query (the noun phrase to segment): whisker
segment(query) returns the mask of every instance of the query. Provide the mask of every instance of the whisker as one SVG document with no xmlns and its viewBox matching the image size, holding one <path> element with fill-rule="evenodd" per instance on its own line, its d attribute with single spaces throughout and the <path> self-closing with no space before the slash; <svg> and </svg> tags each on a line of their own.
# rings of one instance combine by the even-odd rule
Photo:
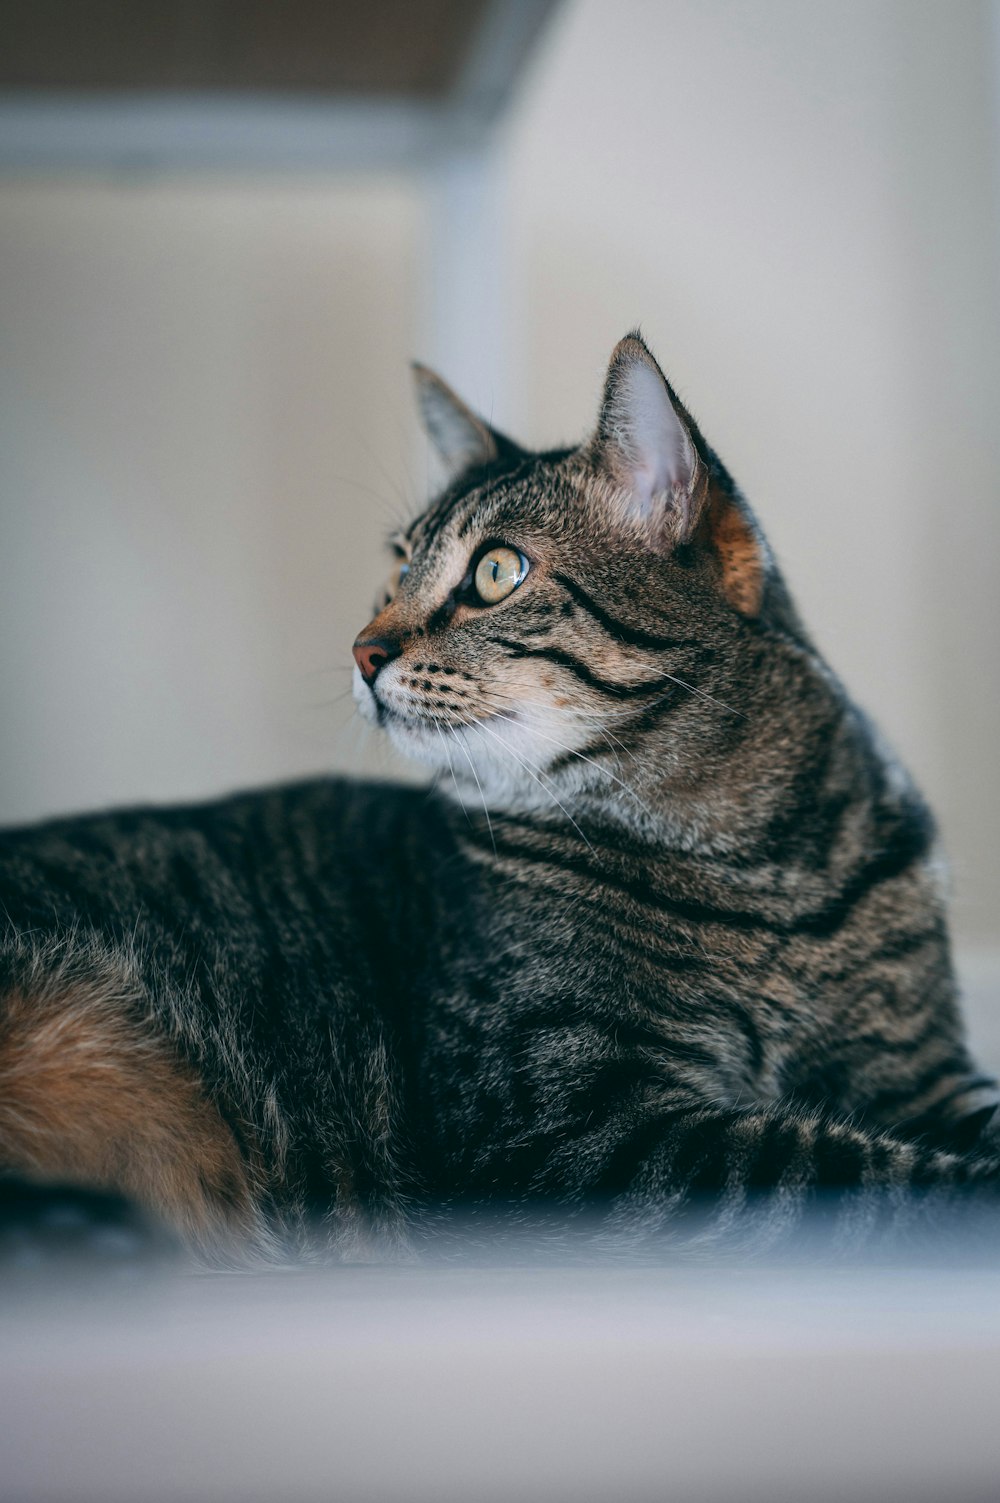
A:
<svg viewBox="0 0 1000 1503">
<path fill-rule="evenodd" d="M 527 763 L 482 722 L 476 722 L 468 729 L 474 729 L 488 735 L 500 745 L 501 749 L 525 770 L 559 808 L 591 852 L 596 855 L 595 849 L 576 821 L 551 789 L 542 780 L 545 776 L 540 769 L 533 770 Z"/>
<path fill-rule="evenodd" d="M 344 690 L 329 699 L 308 702 L 311 709 L 329 709 L 339 704 L 350 695 L 353 695 L 353 685 L 348 685 Z"/>
<path fill-rule="evenodd" d="M 624 790 L 629 796 L 633 798 L 646 815 L 651 819 L 655 818 L 652 812 L 631 787 L 608 769 L 603 767 L 592 758 L 560 741 L 535 727 L 531 727 L 531 734 L 538 736 L 554 745 L 562 753 L 573 756 L 595 768 L 599 773 Z M 516 724 L 513 716 L 500 714 L 496 717 Z"/>
<path fill-rule="evenodd" d="M 663 669 L 658 665 L 645 660 L 632 660 L 635 666 L 653 671 L 657 677 L 627 686 L 639 689 L 646 687 L 653 688 L 658 679 L 665 679 L 692 694 L 740 718 L 749 718 L 746 713 L 732 706 L 702 689 Z M 635 714 L 634 710 L 600 711 L 602 718 L 625 718 Z M 553 706 L 554 711 L 561 707 Z"/>
<path fill-rule="evenodd" d="M 655 664 L 644 661 L 636 664 L 640 667 L 655 670 L 659 678 L 664 678 L 732 714 L 745 719 L 749 718 L 746 713 L 730 705 L 713 695 L 660 668 Z M 650 680 L 651 686 L 656 680 Z"/>
<path fill-rule="evenodd" d="M 550 713 L 576 719 L 597 719 L 602 722 L 609 719 L 622 720 L 635 719 L 637 712 L 635 708 L 607 710 L 606 709 L 594 710 L 569 706 L 557 706 L 541 700 L 523 698 L 518 694 L 505 696 L 508 703 L 514 707 L 533 706 L 543 710 L 546 714 Z M 479 688 L 479 693 L 496 693 L 496 691 Z M 669 691 L 665 691 L 659 698 L 666 698 Z"/>
<path fill-rule="evenodd" d="M 454 786 L 467 821 L 471 824 L 472 822 L 465 804 L 451 758 L 446 736 L 439 725 L 435 724 L 436 729 L 441 740 Z"/>
<path fill-rule="evenodd" d="M 495 857 L 497 853 L 495 838 L 487 804 L 480 780 L 472 758 L 463 741 L 459 739 L 458 743 L 466 758 L 472 771 L 481 799 Z"/>
<path fill-rule="evenodd" d="M 604 727 L 600 722 L 601 717 L 598 713 L 570 707 L 552 706 L 546 704 L 542 701 L 523 698 L 517 695 L 500 694 L 495 691 L 486 689 L 479 691 L 496 703 L 503 704 L 518 712 L 533 708 L 546 715 L 553 714 L 575 719 L 585 724 L 588 734 L 597 733 L 608 741 L 613 755 L 617 756 L 613 746 L 618 746 L 622 752 L 638 764 L 639 760 L 628 746 Z"/>
<path fill-rule="evenodd" d="M 399 525 L 401 520 L 401 499 L 398 485 L 391 478 L 383 466 L 379 464 L 383 479 L 394 493 L 395 499 L 391 499 L 381 491 L 355 477 L 334 473 L 328 475 L 329 480 L 338 484 L 355 489 L 367 495 L 373 499 L 393 525 Z M 378 463 L 371 451 L 370 444 L 363 445 L 374 463 Z"/>
<path fill-rule="evenodd" d="M 297 676 L 302 679 L 308 679 L 331 673 L 353 673 L 353 664 L 335 664 L 302 671 Z"/>
</svg>

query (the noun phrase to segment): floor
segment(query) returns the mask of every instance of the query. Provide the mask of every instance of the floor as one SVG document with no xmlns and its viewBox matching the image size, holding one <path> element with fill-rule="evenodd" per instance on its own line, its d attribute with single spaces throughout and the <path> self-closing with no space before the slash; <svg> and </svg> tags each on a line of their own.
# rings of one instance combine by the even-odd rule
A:
<svg viewBox="0 0 1000 1503">
<path fill-rule="evenodd" d="M 348 1267 L 320 1273 L 237 1276 L 147 1275 L 126 1289 L 47 1287 L 13 1301 L 0 1298 L 0 1498 L 34 1500 L 381 1500 L 662 1500 L 872 1503 L 977 1503 L 995 1499 L 1000 1468 L 1000 1267 L 824 1269 L 790 1266 L 768 1269 L 401 1269 Z"/>
</svg>

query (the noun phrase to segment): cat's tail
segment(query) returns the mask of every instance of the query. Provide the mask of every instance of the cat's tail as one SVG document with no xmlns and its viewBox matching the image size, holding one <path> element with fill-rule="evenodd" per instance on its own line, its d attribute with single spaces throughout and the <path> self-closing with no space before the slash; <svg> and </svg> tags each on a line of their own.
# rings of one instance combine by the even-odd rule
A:
<svg viewBox="0 0 1000 1503">
<path fill-rule="evenodd" d="M 628 1241 L 662 1238 L 671 1244 L 768 1254 L 801 1247 L 826 1255 L 867 1256 L 920 1249 L 938 1254 L 1000 1255 L 1000 1144 L 961 1153 L 806 1111 L 774 1108 L 748 1111 L 692 1111 L 676 1115 L 652 1144 L 645 1133 L 620 1151 L 604 1208 L 602 1233 Z"/>
<path fill-rule="evenodd" d="M 472 1249 L 519 1257 L 698 1257 L 862 1259 L 909 1258 L 954 1261 L 1000 1259 L 1000 1143 L 989 1135 L 971 1152 L 957 1152 L 803 1109 L 776 1106 L 750 1110 L 676 1109 L 612 1134 L 601 1128 L 554 1146 L 550 1140 L 526 1189 L 499 1196 L 476 1195 L 455 1201 L 425 1222 L 428 1251 Z"/>
</svg>

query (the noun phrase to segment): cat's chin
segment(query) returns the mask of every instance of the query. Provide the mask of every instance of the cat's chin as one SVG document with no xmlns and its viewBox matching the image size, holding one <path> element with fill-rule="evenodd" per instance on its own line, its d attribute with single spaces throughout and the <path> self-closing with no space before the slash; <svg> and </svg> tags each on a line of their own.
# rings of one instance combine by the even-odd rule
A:
<svg viewBox="0 0 1000 1503">
<path fill-rule="evenodd" d="M 391 710 L 383 711 L 382 727 L 387 733 L 394 747 L 405 756 L 424 765 L 437 769 L 448 769 L 448 732 L 435 726 L 408 721 Z"/>
<path fill-rule="evenodd" d="M 396 749 L 406 757 L 438 771 L 448 772 L 461 766 L 468 770 L 469 746 L 469 733 L 476 731 L 477 723 L 464 727 L 449 726 L 406 713 L 384 698 L 371 691 L 355 668 L 353 691 L 355 702 L 361 716 L 368 724 L 385 732 Z M 483 754 L 483 746 L 476 746 L 476 761 L 488 763 L 491 759 Z M 489 716 L 485 719 L 500 718 L 512 723 L 513 716 L 497 717 Z M 488 775 L 486 767 L 480 770 L 480 776 Z"/>
<path fill-rule="evenodd" d="M 392 708 L 380 706 L 376 713 L 380 725 L 396 749 L 409 758 L 439 771 L 462 774 L 472 782 L 478 775 L 480 788 L 493 781 L 491 748 L 482 746 L 482 737 L 475 734 L 481 727 L 479 722 L 457 728 L 403 716 Z"/>
<path fill-rule="evenodd" d="M 452 728 L 409 722 L 390 712 L 382 722 L 394 746 L 407 757 L 437 772 L 437 784 L 444 795 L 464 809 L 481 806 L 497 811 L 549 810 L 556 801 L 543 767 L 534 762 L 530 772 L 522 752 L 514 749 L 522 739 L 522 728 L 509 716 L 500 717 L 504 724 L 495 730 L 481 720 L 462 727 Z M 539 748 L 533 747 L 536 758 Z"/>
</svg>

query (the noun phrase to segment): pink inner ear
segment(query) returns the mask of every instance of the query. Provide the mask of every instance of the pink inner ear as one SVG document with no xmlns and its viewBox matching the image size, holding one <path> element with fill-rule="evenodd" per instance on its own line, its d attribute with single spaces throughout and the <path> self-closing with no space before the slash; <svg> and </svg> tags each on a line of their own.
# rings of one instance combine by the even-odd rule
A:
<svg viewBox="0 0 1000 1503">
<path fill-rule="evenodd" d="M 683 408 L 676 405 L 667 381 L 637 332 L 623 338 L 613 351 L 607 375 L 597 433 L 589 449 L 590 458 L 621 487 L 618 506 L 620 517 L 641 523 L 654 550 L 666 551 L 691 538 L 703 507 L 705 474 Z"/>
<path fill-rule="evenodd" d="M 667 388 L 658 370 L 641 358 L 635 358 L 623 371 L 612 400 L 613 434 L 619 453 L 619 473 L 632 492 L 636 509 L 647 519 L 657 503 L 688 491 L 693 481 L 696 461 L 693 448 L 673 407 Z"/>
</svg>

